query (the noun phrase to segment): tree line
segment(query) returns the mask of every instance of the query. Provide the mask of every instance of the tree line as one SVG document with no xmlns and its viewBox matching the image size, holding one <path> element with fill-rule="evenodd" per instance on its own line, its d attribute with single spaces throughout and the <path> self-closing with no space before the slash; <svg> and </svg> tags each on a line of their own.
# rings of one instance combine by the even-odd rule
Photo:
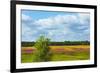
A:
<svg viewBox="0 0 100 73">
<path fill-rule="evenodd" d="M 90 42 L 88 41 L 65 41 L 63 42 L 48 42 L 50 43 L 48 44 L 53 46 L 54 44 L 54 46 L 57 45 L 90 45 Z M 37 42 L 32 41 L 34 42 L 21 42 L 21 45 L 24 47 L 28 47 L 32 46 Z"/>
</svg>

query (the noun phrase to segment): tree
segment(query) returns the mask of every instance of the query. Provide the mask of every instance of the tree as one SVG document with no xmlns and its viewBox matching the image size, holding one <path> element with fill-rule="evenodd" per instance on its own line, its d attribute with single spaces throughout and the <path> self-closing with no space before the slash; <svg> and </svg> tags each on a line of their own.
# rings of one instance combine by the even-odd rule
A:
<svg viewBox="0 0 100 73">
<path fill-rule="evenodd" d="M 44 37 L 45 36 L 40 36 L 38 40 L 36 41 L 35 45 L 34 45 L 37 50 L 36 53 L 36 61 L 40 62 L 45 61 L 49 61 L 49 52 L 50 48 L 49 50 L 49 44 L 50 40 L 49 39 Z"/>
</svg>

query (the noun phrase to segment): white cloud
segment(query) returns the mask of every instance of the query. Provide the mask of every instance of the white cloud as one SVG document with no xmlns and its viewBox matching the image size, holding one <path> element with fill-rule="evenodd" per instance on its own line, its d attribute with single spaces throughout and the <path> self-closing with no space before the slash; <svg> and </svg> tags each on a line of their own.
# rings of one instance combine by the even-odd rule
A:
<svg viewBox="0 0 100 73">
<path fill-rule="evenodd" d="M 36 40 L 36 39 L 40 34 L 44 34 L 49 37 L 53 39 L 54 40 L 59 40 L 57 41 L 64 40 L 75 40 L 79 39 L 80 40 L 85 40 L 83 39 L 87 37 L 85 36 L 89 37 L 89 32 L 90 34 L 89 27 L 90 27 L 89 23 L 90 25 L 89 20 L 89 14 L 87 13 L 88 14 L 79 13 L 73 14 L 75 13 L 69 14 L 66 13 L 66 15 L 58 15 L 51 17 L 53 16 L 46 18 L 42 19 L 38 19 L 34 21 L 30 16 L 23 14 L 22 15 L 22 20 L 28 21 L 28 23 L 26 22 L 27 23 L 22 23 L 23 27 L 22 25 L 22 34 L 25 41 L 25 36 L 27 40 Z M 78 37 L 82 36 L 81 37 L 81 38 Z M 30 20 L 32 21 L 29 21 Z"/>
<path fill-rule="evenodd" d="M 52 18 L 47 18 L 45 19 L 41 19 L 37 20 L 37 24 L 43 25 L 44 27 L 44 25 L 49 26 L 53 24 L 53 22 Z"/>
<path fill-rule="evenodd" d="M 88 12 L 87 14 L 85 13 L 83 14 L 78 14 L 78 16 L 80 24 L 87 25 L 88 22 L 90 17 Z"/>
<path fill-rule="evenodd" d="M 42 19 L 39 19 L 34 22 L 35 24 L 40 25 L 46 27 L 48 27 L 57 25 L 61 24 L 59 25 L 66 23 L 72 22 L 75 21 L 73 22 L 77 21 L 77 17 L 72 15 L 66 15 L 68 14 L 64 15 L 58 15 L 54 17 L 50 17 Z"/>
<path fill-rule="evenodd" d="M 31 17 L 27 15 L 23 14 L 22 15 L 22 20 L 29 21 L 27 20 L 31 20 Z"/>
</svg>

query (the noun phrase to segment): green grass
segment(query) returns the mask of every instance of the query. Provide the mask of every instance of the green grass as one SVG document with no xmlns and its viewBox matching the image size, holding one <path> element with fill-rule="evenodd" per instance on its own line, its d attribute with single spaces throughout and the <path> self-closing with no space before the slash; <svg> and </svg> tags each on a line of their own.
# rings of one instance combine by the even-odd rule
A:
<svg viewBox="0 0 100 73">
<path fill-rule="evenodd" d="M 37 57 L 33 54 L 22 54 L 21 58 L 21 62 L 24 63 L 28 63 L 35 62 L 35 57 Z"/>
<path fill-rule="evenodd" d="M 53 54 L 51 57 L 51 61 L 66 61 L 79 60 L 85 60 L 89 59 L 90 55 L 89 57 L 89 53 L 85 52 L 78 52 L 80 53 L 76 53 L 72 55 L 64 54 Z"/>
<path fill-rule="evenodd" d="M 89 59 L 90 56 L 88 52 L 79 52 L 78 54 L 78 52 L 72 55 L 64 54 L 52 54 L 50 58 L 51 61 L 67 61 L 80 60 L 85 60 Z M 36 62 L 35 59 L 36 56 L 33 54 L 22 54 L 22 63 L 27 63 Z"/>
</svg>

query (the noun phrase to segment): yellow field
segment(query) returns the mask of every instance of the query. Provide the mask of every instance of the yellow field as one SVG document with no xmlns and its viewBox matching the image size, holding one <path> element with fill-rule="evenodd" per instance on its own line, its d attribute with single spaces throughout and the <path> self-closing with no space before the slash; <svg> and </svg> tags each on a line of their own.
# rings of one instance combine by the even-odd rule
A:
<svg viewBox="0 0 100 73">
<path fill-rule="evenodd" d="M 82 51 L 80 52 L 88 51 L 89 53 L 90 49 L 90 46 L 88 45 L 75 45 L 73 46 L 50 46 L 50 51 L 53 52 L 57 52 L 55 53 L 60 52 L 73 52 Z M 35 53 L 36 49 L 35 47 L 22 47 L 22 52 L 25 51 L 23 52 L 30 50 L 30 51 L 34 51 Z"/>
<path fill-rule="evenodd" d="M 50 46 L 51 49 L 61 48 L 68 49 L 75 48 L 73 49 L 80 48 L 84 48 L 82 49 L 90 48 L 90 45 L 76 45 L 72 46 Z M 34 47 L 22 47 L 22 49 L 37 49 Z"/>
<path fill-rule="evenodd" d="M 73 46 L 50 46 L 51 50 L 59 49 L 63 49 L 69 51 L 80 50 L 84 50 L 85 52 L 85 50 L 89 51 L 90 47 L 89 45 L 75 45 Z"/>
<path fill-rule="evenodd" d="M 52 49 L 61 48 L 67 49 L 74 48 L 74 49 L 79 48 L 85 48 L 83 49 L 87 48 L 91 48 L 90 47 L 89 45 L 76 45 L 72 46 L 50 46 Z"/>
</svg>

